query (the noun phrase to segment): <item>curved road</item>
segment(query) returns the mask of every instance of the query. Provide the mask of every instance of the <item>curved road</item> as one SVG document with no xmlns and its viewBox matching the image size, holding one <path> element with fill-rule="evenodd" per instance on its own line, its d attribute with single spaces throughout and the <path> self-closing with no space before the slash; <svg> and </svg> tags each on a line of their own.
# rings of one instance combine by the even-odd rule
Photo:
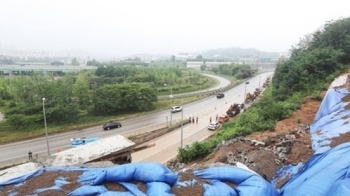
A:
<svg viewBox="0 0 350 196">
<path fill-rule="evenodd" d="M 208 74 L 201 74 L 207 76 L 207 77 L 211 77 L 219 81 L 219 85 L 216 86 L 208 89 L 201 89 L 198 91 L 190 92 L 188 93 L 176 94 L 172 95 L 175 97 L 178 96 L 183 95 L 198 94 L 199 93 L 208 91 L 217 90 L 227 86 L 231 84 L 231 80 L 230 82 L 228 79 L 214 75 Z M 169 98 L 170 95 L 164 95 L 162 96 L 158 96 L 161 98 Z"/>
<path fill-rule="evenodd" d="M 170 109 L 167 111 L 163 111 L 148 115 L 134 118 L 132 118 L 121 121 L 123 127 L 107 131 L 102 131 L 102 127 L 98 126 L 66 133 L 49 136 L 49 145 L 51 154 L 61 150 L 67 149 L 72 147 L 70 144 L 70 138 L 77 137 L 90 137 L 97 136 L 101 138 L 107 137 L 118 134 L 126 136 L 141 132 L 151 131 L 155 129 L 165 127 L 170 119 L 174 122 L 181 121 L 181 113 L 170 114 Z M 249 84 L 243 83 L 225 92 L 225 98 L 221 99 L 217 99 L 216 96 L 211 97 L 188 104 L 183 105 L 183 118 L 186 119 L 191 116 L 199 116 L 200 121 L 212 113 L 214 118 L 215 114 L 213 111 L 219 112 L 224 111 L 228 108 L 228 104 L 232 104 L 235 102 L 242 103 L 244 100 L 244 96 L 245 92 L 253 92 L 257 88 L 262 85 L 266 78 L 266 77 L 271 76 L 273 72 L 268 72 L 259 75 L 249 80 Z M 0 146 L 0 166 L 5 166 L 14 163 L 21 162 L 27 160 L 27 154 L 29 150 L 33 152 L 34 155 L 47 156 L 47 146 L 45 137 L 41 137 L 35 139 L 19 142 L 3 145 Z M 214 77 L 220 81 L 220 85 L 214 88 L 218 89 L 226 86 L 230 84 L 229 80 L 216 76 L 209 76 Z M 204 123 L 202 129 L 206 127 L 207 123 Z M 193 137 L 193 135 L 188 135 L 185 137 Z M 199 129 L 200 127 L 195 128 Z"/>
</svg>

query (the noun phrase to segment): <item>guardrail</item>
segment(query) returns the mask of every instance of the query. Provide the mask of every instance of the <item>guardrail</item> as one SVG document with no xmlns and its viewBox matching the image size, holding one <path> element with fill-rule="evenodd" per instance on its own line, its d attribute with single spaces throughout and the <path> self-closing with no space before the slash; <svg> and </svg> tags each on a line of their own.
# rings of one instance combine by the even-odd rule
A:
<svg viewBox="0 0 350 196">
<path fill-rule="evenodd" d="M 241 83 L 231 83 L 231 84 L 225 87 L 219 88 L 220 89 L 208 90 L 204 90 L 190 93 L 178 94 L 173 94 L 173 99 L 176 98 L 181 98 L 195 96 L 207 96 L 216 95 L 217 93 L 226 91 L 231 89 L 235 87 Z M 167 95 L 163 96 L 158 96 L 158 99 L 169 99 L 170 97 L 170 95 Z"/>
<path fill-rule="evenodd" d="M 246 80 L 241 80 L 235 83 L 232 83 L 231 81 L 230 85 L 227 86 L 222 88 L 211 90 L 206 90 L 194 92 L 189 93 L 177 94 L 172 94 L 173 97 L 171 98 L 181 98 L 195 96 L 209 96 L 216 95 L 217 93 L 226 91 L 231 89 L 239 85 L 240 84 L 250 80 L 252 77 L 248 78 L 244 79 Z M 170 95 L 161 95 L 163 96 L 158 96 L 158 99 L 169 99 L 170 97 Z M 272 70 L 266 70 L 263 72 L 268 72 Z M 255 77 L 254 75 L 253 77 Z"/>
</svg>

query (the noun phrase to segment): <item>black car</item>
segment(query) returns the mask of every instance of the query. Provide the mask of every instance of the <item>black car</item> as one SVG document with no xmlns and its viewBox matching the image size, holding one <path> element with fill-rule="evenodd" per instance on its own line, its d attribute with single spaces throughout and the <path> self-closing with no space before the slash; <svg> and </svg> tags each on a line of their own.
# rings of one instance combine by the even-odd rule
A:
<svg viewBox="0 0 350 196">
<path fill-rule="evenodd" d="M 121 127 L 122 126 L 121 123 L 115 122 L 109 122 L 105 124 L 104 123 L 103 128 L 104 130 L 108 130 Z"/>
<path fill-rule="evenodd" d="M 217 98 L 223 98 L 225 95 L 222 93 L 218 93 L 217 96 Z"/>
</svg>

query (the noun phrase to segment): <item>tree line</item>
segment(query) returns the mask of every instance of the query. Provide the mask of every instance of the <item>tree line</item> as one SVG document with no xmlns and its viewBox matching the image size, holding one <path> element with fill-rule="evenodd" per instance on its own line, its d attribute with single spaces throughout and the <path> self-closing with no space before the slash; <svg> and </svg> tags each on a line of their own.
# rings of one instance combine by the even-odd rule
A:
<svg viewBox="0 0 350 196">
<path fill-rule="evenodd" d="M 112 115 L 121 114 L 127 112 L 140 112 L 153 110 L 157 101 L 157 96 L 163 92 L 170 93 L 170 86 L 173 91 L 189 88 L 193 88 L 208 80 L 197 71 L 168 67 L 151 67 L 117 66 L 110 65 L 108 66 L 100 66 L 94 71 L 85 71 L 78 74 L 67 74 L 62 77 L 55 77 L 52 75 L 46 75 L 38 73 L 32 73 L 30 77 L 26 76 L 6 77 L 0 77 L 0 105 L 4 112 L 6 119 L 5 123 L 18 130 L 42 125 L 43 120 L 43 105 L 45 106 L 47 122 L 53 125 L 57 125 L 81 121 L 87 117 Z"/>
<path fill-rule="evenodd" d="M 320 87 L 315 88 L 315 85 L 320 85 L 324 88 L 324 84 L 333 80 L 335 75 L 342 73 L 349 68 L 350 58 L 350 18 L 345 18 L 334 21 L 327 22 L 322 30 L 319 30 L 313 34 L 305 36 L 297 45 L 292 47 L 290 51 L 291 55 L 290 60 L 278 62 L 272 82 L 273 88 L 273 97 L 277 100 L 286 100 L 295 93 L 300 92 L 312 93 L 314 90 L 319 91 Z"/>
</svg>

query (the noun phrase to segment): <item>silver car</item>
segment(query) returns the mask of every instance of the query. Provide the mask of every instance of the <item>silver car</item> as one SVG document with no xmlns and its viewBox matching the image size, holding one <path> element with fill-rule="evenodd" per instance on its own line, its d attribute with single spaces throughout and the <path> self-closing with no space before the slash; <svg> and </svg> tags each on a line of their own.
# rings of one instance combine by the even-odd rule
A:
<svg viewBox="0 0 350 196">
<path fill-rule="evenodd" d="M 215 130 L 220 127 L 220 123 L 216 121 L 214 121 L 210 122 L 210 124 L 208 126 L 208 130 Z"/>
<path fill-rule="evenodd" d="M 171 108 L 171 112 L 174 113 L 182 111 L 182 107 L 180 106 L 174 106 Z"/>
</svg>

